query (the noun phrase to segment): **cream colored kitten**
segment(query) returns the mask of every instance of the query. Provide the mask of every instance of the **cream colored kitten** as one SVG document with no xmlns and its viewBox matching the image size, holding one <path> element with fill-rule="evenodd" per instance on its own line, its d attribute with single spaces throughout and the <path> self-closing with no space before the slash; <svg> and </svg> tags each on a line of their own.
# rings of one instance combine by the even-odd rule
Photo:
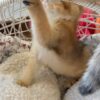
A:
<svg viewBox="0 0 100 100">
<path fill-rule="evenodd" d="M 33 54 L 33 60 L 30 56 L 30 59 L 28 59 L 28 64 L 24 70 L 19 78 L 18 83 L 25 86 L 30 86 L 28 85 L 32 84 L 32 80 L 36 81 L 35 80 L 37 71 L 41 64 L 48 67 L 52 69 L 55 73 L 67 76 L 67 77 L 71 77 L 78 78 L 84 71 L 86 67 L 87 60 L 89 57 L 89 53 L 77 40 L 75 35 L 77 24 L 78 19 L 82 11 L 82 8 L 79 6 L 75 4 L 69 2 L 68 0 L 64 1 L 59 0 L 55 2 L 54 1 L 54 0 L 45 0 L 43 3 L 39 0 L 24 0 L 23 2 L 27 8 L 29 12 L 32 22 L 32 32 L 33 36 L 32 47 L 30 53 L 32 56 Z"/>
</svg>

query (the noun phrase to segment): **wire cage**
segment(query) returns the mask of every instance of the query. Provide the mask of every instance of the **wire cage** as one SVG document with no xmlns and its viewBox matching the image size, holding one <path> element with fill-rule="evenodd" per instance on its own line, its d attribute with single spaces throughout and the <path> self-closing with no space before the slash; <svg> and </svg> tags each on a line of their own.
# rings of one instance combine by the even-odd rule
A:
<svg viewBox="0 0 100 100">
<path fill-rule="evenodd" d="M 18 38 L 26 41 L 30 41 L 31 39 L 31 21 L 28 15 L 28 13 L 25 7 L 22 3 L 22 0 L 0 0 L 0 33 L 7 36 L 15 36 L 20 37 Z M 79 23 L 77 30 L 77 37 L 79 37 L 79 38 L 83 36 L 83 35 L 92 34 L 87 32 L 89 30 L 93 30 L 91 31 L 92 33 L 94 29 L 94 33 L 99 33 L 100 29 L 100 23 L 98 23 L 96 22 L 97 18 L 100 18 L 100 15 L 96 13 L 100 12 L 99 5 L 97 5 L 93 3 L 85 3 L 80 1 L 84 1 L 82 0 L 72 0 L 72 2 L 74 2 L 83 6 L 85 6 L 90 8 L 95 11 L 92 11 L 92 13 L 88 13 L 84 12 L 82 16 L 86 16 L 84 17 L 80 17 Z M 84 25 L 80 24 L 82 22 L 84 22 Z"/>
<path fill-rule="evenodd" d="M 73 2 L 84 7 L 84 10 L 79 20 L 78 28 L 77 29 L 77 34 L 78 32 L 77 37 L 80 38 L 85 36 L 85 35 L 89 36 L 88 35 L 100 33 L 100 2 L 96 2 L 96 0 L 92 1 L 94 0 L 72 0 L 72 2 Z"/>
<path fill-rule="evenodd" d="M 0 32 L 5 35 L 12 36 L 17 36 L 22 39 L 25 40 L 30 40 L 31 38 L 30 19 L 29 17 L 26 9 L 22 3 L 21 0 L 14 0 L 16 1 L 12 0 L 0 0 Z"/>
</svg>

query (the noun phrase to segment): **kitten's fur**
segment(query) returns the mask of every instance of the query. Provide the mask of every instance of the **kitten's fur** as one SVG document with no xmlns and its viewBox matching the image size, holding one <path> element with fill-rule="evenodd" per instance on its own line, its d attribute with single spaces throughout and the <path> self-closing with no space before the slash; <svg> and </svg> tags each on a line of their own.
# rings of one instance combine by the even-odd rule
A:
<svg viewBox="0 0 100 100">
<path fill-rule="evenodd" d="M 74 78 L 80 77 L 80 76 L 84 71 L 86 67 L 87 60 L 89 57 L 89 53 L 77 40 L 75 35 L 77 24 L 78 19 L 82 11 L 82 8 L 79 6 L 72 3 L 68 2 L 68 0 L 64 1 L 58 0 L 55 4 L 53 1 L 55 0 L 45 0 L 45 2 L 43 5 L 40 0 L 23 0 L 24 4 L 27 6 L 32 22 L 33 41 L 31 42 L 33 43 L 31 51 L 30 51 L 32 56 L 33 54 L 33 59 L 30 58 L 28 61 L 28 65 L 26 67 L 23 71 L 18 82 L 19 84 L 27 86 L 31 84 L 32 84 L 32 80 L 34 80 L 39 67 L 41 65 L 47 66 L 52 69 L 55 73 L 63 75 L 70 77 L 76 77 Z M 46 3 L 46 7 L 45 5 Z"/>
</svg>

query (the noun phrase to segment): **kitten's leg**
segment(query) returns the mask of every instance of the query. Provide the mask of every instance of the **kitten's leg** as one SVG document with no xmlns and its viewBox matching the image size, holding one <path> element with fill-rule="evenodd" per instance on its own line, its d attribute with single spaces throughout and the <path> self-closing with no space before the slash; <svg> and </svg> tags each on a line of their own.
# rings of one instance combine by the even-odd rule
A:
<svg viewBox="0 0 100 100">
<path fill-rule="evenodd" d="M 79 90 L 82 95 L 86 95 L 92 93 L 98 89 L 99 87 L 100 89 L 100 44 L 95 51 L 94 54 L 90 60 L 88 64 L 89 67 L 88 68 L 85 74 L 84 74 L 80 83 Z"/>
<path fill-rule="evenodd" d="M 40 0 L 23 0 L 24 5 L 27 7 L 31 18 L 32 24 L 32 34 L 34 39 L 40 43 L 38 44 L 41 44 L 48 47 L 55 39 L 54 40 L 55 37 L 53 33 L 52 32 L 48 19 L 44 9 Z"/>
<path fill-rule="evenodd" d="M 25 69 L 24 67 L 22 72 L 20 72 L 20 74 L 17 80 L 17 83 L 23 86 L 28 86 L 32 84 L 32 83 L 35 79 L 37 74 L 38 68 L 38 64 L 36 60 L 35 61 L 35 57 L 30 56 L 29 60 L 28 58 L 28 63 L 26 67 L 25 65 Z"/>
<path fill-rule="evenodd" d="M 23 0 L 23 2 L 28 8 L 29 13 L 32 21 L 32 32 L 33 38 L 32 36 L 33 42 L 32 40 L 34 46 L 35 44 L 35 43 L 39 42 L 41 45 L 48 46 L 49 44 L 49 42 L 50 44 L 52 40 L 51 37 L 52 37 L 51 33 L 52 33 L 50 28 L 49 23 L 43 8 L 42 6 L 42 2 L 41 4 L 40 0 Z M 21 74 L 17 82 L 17 83 L 25 86 L 30 86 L 28 85 L 32 84 L 32 80 L 33 80 L 37 72 L 37 65 L 35 61 L 37 60 L 33 60 L 36 58 L 32 59 L 31 56 L 28 62 L 28 65 L 24 68 L 22 73 Z M 33 50 L 34 49 L 30 50 L 33 51 Z M 33 52 L 32 55 L 34 55 Z M 32 47 L 33 49 L 33 46 Z"/>
</svg>

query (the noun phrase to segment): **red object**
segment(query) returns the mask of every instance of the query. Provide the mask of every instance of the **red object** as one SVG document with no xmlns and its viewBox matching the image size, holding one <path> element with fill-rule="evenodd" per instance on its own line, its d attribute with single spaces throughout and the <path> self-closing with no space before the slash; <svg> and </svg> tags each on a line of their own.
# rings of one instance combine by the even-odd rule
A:
<svg viewBox="0 0 100 100">
<path fill-rule="evenodd" d="M 96 26 L 95 25 L 95 24 L 84 21 L 86 19 L 90 21 L 93 21 L 94 23 L 95 19 L 93 16 L 94 15 L 90 15 L 93 14 L 93 11 L 87 8 L 84 8 L 83 14 L 79 17 L 83 19 L 83 21 L 79 21 L 76 35 L 79 40 L 82 36 L 86 35 L 89 36 L 89 35 L 94 34 Z M 92 28 L 95 28 L 93 29 L 89 29 Z M 89 28 L 89 27 L 90 27 L 90 28 Z"/>
</svg>

